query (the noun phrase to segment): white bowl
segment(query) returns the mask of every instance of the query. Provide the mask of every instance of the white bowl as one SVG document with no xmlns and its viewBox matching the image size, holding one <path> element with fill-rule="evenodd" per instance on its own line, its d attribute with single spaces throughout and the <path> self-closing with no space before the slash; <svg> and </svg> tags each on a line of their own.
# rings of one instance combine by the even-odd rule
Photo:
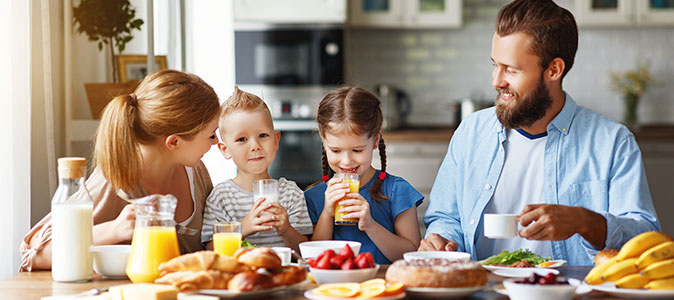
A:
<svg viewBox="0 0 674 300">
<path fill-rule="evenodd" d="M 315 258 L 324 251 L 328 249 L 332 249 L 337 255 L 347 242 L 355 255 L 359 254 L 361 243 L 354 241 L 347 241 L 331 240 L 329 241 L 313 241 L 303 242 L 299 244 L 301 255 L 303 259 Z"/>
<path fill-rule="evenodd" d="M 349 270 L 320 269 L 310 267 L 310 271 L 311 275 L 315 280 L 318 284 L 329 283 L 351 282 L 355 282 L 359 283 L 373 278 L 375 277 L 379 268 L 378 264 L 372 268 Z"/>
<path fill-rule="evenodd" d="M 503 281 L 504 286 L 510 299 L 513 300 L 538 300 L 542 299 L 549 300 L 568 300 L 573 299 L 577 287 L 570 284 L 563 284 L 545 285 L 535 284 L 515 283 L 515 279 L 508 279 Z"/>
<path fill-rule="evenodd" d="M 101 245 L 92 247 L 93 259 L 93 267 L 95 272 L 106 278 L 122 278 L 126 277 L 126 268 L 131 250 L 131 245 Z"/>
<path fill-rule="evenodd" d="M 408 252 L 403 254 L 403 259 L 409 261 L 409 260 L 422 259 L 439 258 L 443 259 L 452 260 L 463 260 L 468 261 L 471 259 L 471 255 L 469 253 L 452 251 L 416 251 L 412 252 Z"/>
</svg>

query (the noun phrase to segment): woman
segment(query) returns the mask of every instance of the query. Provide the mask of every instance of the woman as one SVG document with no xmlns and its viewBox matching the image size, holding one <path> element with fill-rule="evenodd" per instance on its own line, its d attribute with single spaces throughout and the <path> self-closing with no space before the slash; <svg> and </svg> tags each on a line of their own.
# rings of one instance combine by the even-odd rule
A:
<svg viewBox="0 0 674 300">
<path fill-rule="evenodd" d="M 220 110 L 217 95 L 210 86 L 197 76 L 173 70 L 163 70 L 147 76 L 132 94 L 116 97 L 106 106 L 96 136 L 94 155 L 95 169 L 86 182 L 86 186 L 94 203 L 93 218 L 93 240 L 95 245 L 106 244 L 129 243 L 132 237 L 135 220 L 135 215 L 130 200 L 153 194 L 173 194 L 178 200 L 174 218 L 176 222 L 180 249 L 182 253 L 204 249 L 200 239 L 204 202 L 212 188 L 212 183 L 205 167 L 200 159 L 218 139 L 215 134 Z M 51 224 L 49 214 L 31 229 L 25 237 L 21 247 L 22 259 L 21 270 L 51 269 Z"/>
</svg>

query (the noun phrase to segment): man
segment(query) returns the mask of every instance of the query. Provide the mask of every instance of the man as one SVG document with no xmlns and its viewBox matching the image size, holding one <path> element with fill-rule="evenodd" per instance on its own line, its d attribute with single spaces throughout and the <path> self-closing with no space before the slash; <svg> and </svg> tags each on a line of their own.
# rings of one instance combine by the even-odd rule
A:
<svg viewBox="0 0 674 300">
<path fill-rule="evenodd" d="M 430 204 L 424 218 L 427 229 L 426 239 L 422 240 L 419 250 L 454 250 L 467 252 L 479 260 L 498 253 L 504 249 L 511 251 L 528 248 L 544 257 L 567 260 L 570 265 L 591 265 L 595 253 L 606 248 L 620 248 L 628 239 L 644 231 L 660 230 L 648 189 L 639 149 L 634 137 L 624 126 L 579 106 L 562 88 L 562 79 L 572 67 L 578 42 L 577 27 L 572 14 L 549 0 L 516 0 L 504 7 L 498 14 L 491 55 L 494 67 L 492 84 L 498 93 L 494 107 L 473 114 L 462 122 L 453 137 L 430 194 Z M 511 239 L 489 239 L 482 236 L 484 213 L 519 213 L 519 237 Z"/>
</svg>

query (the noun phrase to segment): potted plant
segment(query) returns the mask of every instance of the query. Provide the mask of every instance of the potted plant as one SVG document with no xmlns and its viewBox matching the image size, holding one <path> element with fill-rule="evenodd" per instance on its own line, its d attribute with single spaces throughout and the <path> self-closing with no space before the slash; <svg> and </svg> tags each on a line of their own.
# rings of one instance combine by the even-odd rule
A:
<svg viewBox="0 0 674 300">
<path fill-rule="evenodd" d="M 656 83 L 649 71 L 650 63 L 646 62 L 637 63 L 636 69 L 623 72 L 610 73 L 611 85 L 612 89 L 622 95 L 624 104 L 624 110 L 623 123 L 629 128 L 634 131 L 638 129 L 638 105 L 642 96 L 650 85 Z"/>
<path fill-rule="evenodd" d="M 137 82 L 119 83 L 117 65 L 115 61 L 115 47 L 119 54 L 123 52 L 127 43 L 133 39 L 132 30 L 139 30 L 144 21 L 136 17 L 136 12 L 128 0 L 81 0 L 78 6 L 73 7 L 73 24 L 76 28 L 76 32 L 86 34 L 89 40 L 97 43 L 99 51 L 109 50 L 111 62 L 113 83 L 84 83 L 93 117 L 99 120 L 100 114 L 107 103 L 112 97 L 122 94 L 132 92 Z"/>
</svg>

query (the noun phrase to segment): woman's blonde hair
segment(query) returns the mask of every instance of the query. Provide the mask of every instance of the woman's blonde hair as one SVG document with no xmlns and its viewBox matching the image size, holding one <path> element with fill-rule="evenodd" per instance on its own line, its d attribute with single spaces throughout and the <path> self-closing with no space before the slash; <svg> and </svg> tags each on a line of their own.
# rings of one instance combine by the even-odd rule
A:
<svg viewBox="0 0 674 300">
<path fill-rule="evenodd" d="M 96 134 L 94 154 L 94 162 L 101 170 L 106 179 L 117 189 L 129 190 L 137 187 L 140 181 L 142 162 L 140 146 L 153 143 L 170 135 L 177 135 L 189 141 L 212 120 L 219 115 L 220 109 L 218 98 L 213 88 L 196 75 L 173 70 L 162 70 L 147 76 L 138 86 L 132 94 L 115 97 L 105 108 Z"/>
</svg>

